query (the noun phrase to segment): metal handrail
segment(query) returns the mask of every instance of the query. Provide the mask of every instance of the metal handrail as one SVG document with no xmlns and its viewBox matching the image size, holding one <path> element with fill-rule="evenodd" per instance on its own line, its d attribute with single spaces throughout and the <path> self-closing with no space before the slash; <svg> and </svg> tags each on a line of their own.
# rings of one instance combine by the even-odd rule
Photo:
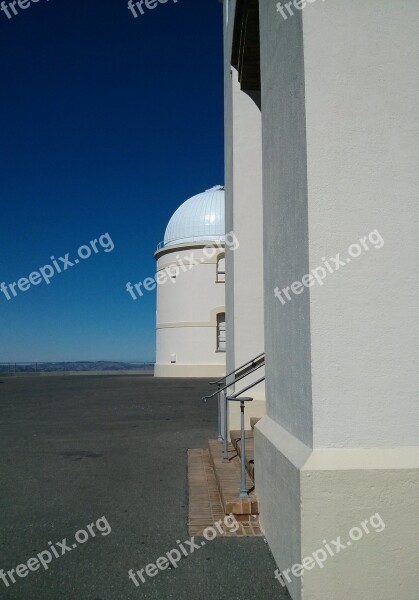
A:
<svg viewBox="0 0 419 600">
<path fill-rule="evenodd" d="M 265 380 L 265 376 L 248 385 L 238 392 L 226 397 L 226 401 L 240 401 L 241 431 L 240 437 L 241 435 L 240 470 L 241 474 L 240 479 L 240 498 L 248 498 L 249 496 L 246 485 L 246 457 L 245 434 L 245 403 L 254 400 L 250 397 L 238 397 L 242 394 Z"/>
<path fill-rule="evenodd" d="M 217 390 L 217 391 L 210 395 L 206 396 L 203 397 L 202 400 L 204 403 L 208 400 L 214 397 L 214 396 L 230 387 L 242 379 L 248 376 L 263 366 L 264 366 L 264 362 L 263 362 L 244 374 L 239 376 L 234 381 L 230 382 Z M 215 383 L 219 383 L 217 382 L 212 382 Z"/>
<path fill-rule="evenodd" d="M 240 491 L 239 498 L 248 498 L 249 496 L 246 485 L 246 461 L 245 438 L 245 403 L 253 401 L 253 397 L 242 397 L 235 400 L 240 401 L 240 414 L 241 430 L 240 439 L 241 443 L 240 470 L 241 475 L 240 478 Z"/>
<path fill-rule="evenodd" d="M 264 375 L 263 377 L 252 383 L 247 386 L 238 392 L 236 392 L 233 394 L 229 396 L 227 396 L 227 400 L 233 400 L 238 399 L 239 396 L 247 391 L 253 387 L 266 380 Z"/>
<path fill-rule="evenodd" d="M 265 365 L 264 353 L 262 353 L 244 365 L 240 367 L 235 371 L 216 381 L 211 382 L 209 383 L 217 385 L 217 390 L 212 394 L 203 397 L 202 400 L 205 404 L 210 399 L 217 395 L 218 398 L 218 441 L 223 442 L 223 462 L 229 462 L 228 449 L 228 401 L 226 393 L 226 390 L 234 385 L 238 382 L 247 377 Z M 251 368 L 227 383 L 227 378 L 234 373 L 240 372 L 248 365 L 256 365 Z M 221 393 L 224 393 L 224 424 L 222 421 L 222 408 Z M 257 383 L 255 383 L 244 389 L 249 389 Z M 263 381 L 263 378 L 257 381 L 259 382 Z"/>
<path fill-rule="evenodd" d="M 218 380 L 209 382 L 212 386 L 212 384 L 217 384 L 240 371 L 246 367 L 252 365 L 257 361 L 264 356 L 264 352 L 261 353 L 254 358 L 248 361 L 239 367 L 224 376 Z M 232 381 L 231 385 L 234 383 Z"/>
</svg>

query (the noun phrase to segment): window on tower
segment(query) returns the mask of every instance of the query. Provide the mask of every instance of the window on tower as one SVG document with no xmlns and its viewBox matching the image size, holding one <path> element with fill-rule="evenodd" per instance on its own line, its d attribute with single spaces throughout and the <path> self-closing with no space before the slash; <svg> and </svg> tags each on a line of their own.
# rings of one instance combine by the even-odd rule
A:
<svg viewBox="0 0 419 600">
<path fill-rule="evenodd" d="M 217 265 L 216 282 L 225 282 L 225 254 L 220 254 L 217 259 Z"/>
<path fill-rule="evenodd" d="M 219 313 L 217 316 L 217 352 L 226 352 L 226 330 L 225 317 L 225 313 Z"/>
</svg>

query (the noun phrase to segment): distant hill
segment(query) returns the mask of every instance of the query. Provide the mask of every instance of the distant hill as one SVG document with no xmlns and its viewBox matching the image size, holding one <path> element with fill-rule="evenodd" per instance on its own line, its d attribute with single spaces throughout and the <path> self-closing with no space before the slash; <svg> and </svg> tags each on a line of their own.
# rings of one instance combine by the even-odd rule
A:
<svg viewBox="0 0 419 600">
<path fill-rule="evenodd" d="M 78 371 L 82 372 L 99 371 L 129 371 L 148 370 L 154 368 L 154 363 L 141 363 L 125 362 L 103 361 L 80 361 L 78 362 L 56 362 L 34 363 L 0 363 L 0 373 L 14 372 L 19 373 L 44 372 L 53 372 Z"/>
</svg>

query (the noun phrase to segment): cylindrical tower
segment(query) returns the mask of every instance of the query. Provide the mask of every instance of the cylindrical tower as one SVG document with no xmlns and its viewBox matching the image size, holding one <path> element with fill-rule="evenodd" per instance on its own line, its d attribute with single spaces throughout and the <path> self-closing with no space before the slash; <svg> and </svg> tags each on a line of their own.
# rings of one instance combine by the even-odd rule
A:
<svg viewBox="0 0 419 600">
<path fill-rule="evenodd" d="M 219 377 L 225 373 L 225 212 L 224 190 L 223 186 L 217 186 L 187 200 L 176 210 L 168 224 L 163 242 L 159 246 L 155 254 L 157 262 L 157 275 L 156 356 L 155 376 L 163 377 Z"/>
</svg>

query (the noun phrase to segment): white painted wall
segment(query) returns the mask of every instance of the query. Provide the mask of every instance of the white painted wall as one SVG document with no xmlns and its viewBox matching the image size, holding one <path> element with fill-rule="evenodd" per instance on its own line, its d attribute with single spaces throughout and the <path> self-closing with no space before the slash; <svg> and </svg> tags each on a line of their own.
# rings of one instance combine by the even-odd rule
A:
<svg viewBox="0 0 419 600">
<path fill-rule="evenodd" d="M 419 449 L 406 448 L 378 449 L 310 449 L 268 416 L 256 425 L 255 452 L 256 489 L 261 509 L 261 525 L 282 574 L 287 571 L 290 580 L 286 582 L 293 600 L 351 600 L 356 597 L 372 600 L 411 600 L 417 596 L 419 576 L 415 563 L 418 552 L 419 526 L 417 511 L 419 500 Z M 357 541 L 351 540 L 350 533 L 353 527 L 361 528 L 367 521 L 370 532 Z M 371 517 L 378 514 L 385 526 L 379 533 L 371 525 Z M 291 572 L 307 558 L 311 558 L 310 568 L 295 575 Z M 338 554 L 332 541 L 339 538 L 345 547 Z M 323 558 L 323 568 L 314 562 L 313 556 L 319 549 L 319 559 Z M 332 558 L 326 549 L 325 541 L 335 554 Z"/>
<path fill-rule="evenodd" d="M 418 229 L 418 78 L 419 2 L 338 0 L 310 3 L 284 22 L 271 3 L 260 2 L 262 59 L 262 118 L 265 262 L 265 335 L 268 415 L 256 426 L 255 447 L 256 492 L 260 501 L 262 527 L 280 569 L 290 568 L 331 539 L 347 540 L 349 530 L 378 511 L 386 523 L 385 532 L 364 539 L 335 558 L 294 580 L 288 587 L 294 600 L 367 598 L 371 600 L 411 599 L 417 597 L 419 574 L 411 559 L 418 554 L 419 451 L 418 354 L 419 350 L 417 233 Z M 312 287 L 283 307 L 272 290 L 289 286 L 338 252 L 345 257 L 348 246 L 377 228 L 384 239 L 383 249 L 372 248 L 325 279 L 323 286 Z"/>
<path fill-rule="evenodd" d="M 225 353 L 216 353 L 214 349 L 216 342 L 216 335 L 215 326 L 209 323 L 204 326 L 179 326 L 171 328 L 168 327 L 157 329 L 157 343 L 159 348 L 161 360 L 159 364 L 170 362 L 171 350 L 173 349 L 177 357 L 177 364 L 188 365 L 219 365 L 224 367 L 223 359 L 225 358 Z"/>
<path fill-rule="evenodd" d="M 419 255 L 417 251 L 419 208 L 417 192 L 419 185 L 419 106 L 419 3 L 412 1 L 388 1 L 336 0 L 306 8 L 303 14 L 306 110 L 310 248 L 310 270 L 322 264 L 321 258 L 341 253 L 347 257 L 347 247 L 377 228 L 385 242 L 383 248 L 369 250 L 326 279 L 324 285 L 311 288 L 310 299 L 314 440 L 315 447 L 374 446 L 414 446 L 419 442 L 419 405 L 417 393 L 419 386 Z"/>
<path fill-rule="evenodd" d="M 266 381 L 267 412 L 277 422 L 308 446 L 312 445 L 313 433 L 311 378 L 310 300 L 308 292 L 296 297 L 284 307 L 274 295 L 274 287 L 281 289 L 302 278 L 309 271 L 309 247 L 305 115 L 303 42 L 301 11 L 284 21 L 273 5 L 260 4 L 261 42 L 263 170 L 265 292 L 264 296 L 265 318 Z M 305 8 L 311 11 L 315 5 Z"/>
<path fill-rule="evenodd" d="M 227 264 L 227 282 L 229 292 L 233 297 L 233 302 L 228 305 L 227 320 L 233 321 L 228 330 L 235 336 L 226 350 L 232 354 L 228 359 L 228 370 L 232 371 L 264 351 L 263 290 L 262 164 L 261 159 L 261 117 L 260 110 L 253 100 L 241 90 L 238 81 L 237 72 L 233 69 L 231 73 L 231 95 L 232 111 L 229 129 L 231 133 L 232 169 L 227 185 L 226 202 L 232 204 L 226 211 L 230 211 L 231 225 L 239 242 L 238 248 L 231 252 Z M 265 412 L 265 384 L 259 384 L 246 394 L 254 398 L 254 402 L 246 406 L 247 427 L 251 416 L 262 416 Z M 239 404 L 230 402 L 230 429 L 238 429 L 240 420 Z M 236 384 L 235 392 L 261 377 L 265 371 L 261 370 Z"/>
<path fill-rule="evenodd" d="M 167 247 L 156 253 L 158 273 L 167 272 L 174 275 L 177 271 L 177 277 L 168 277 L 166 283 L 157 286 L 157 308 L 156 317 L 157 325 L 156 376 L 221 376 L 225 371 L 225 352 L 217 352 L 217 338 L 216 313 L 225 312 L 225 283 L 217 281 L 217 256 L 224 254 L 223 243 L 217 248 L 205 248 L 202 243 Z M 176 355 L 176 364 L 171 362 L 173 353 Z"/>
<path fill-rule="evenodd" d="M 233 84 L 231 64 L 231 53 L 233 26 L 229 15 L 234 15 L 235 5 L 235 0 L 224 3 L 224 111 L 225 179 L 225 213 L 226 231 L 234 231 L 233 204 L 234 195 L 233 182 L 234 156 L 233 141 L 233 95 L 232 88 Z M 226 325 L 227 335 L 226 358 L 226 371 L 231 372 L 235 369 L 234 318 L 234 252 L 226 248 L 226 271 L 229 275 L 226 279 Z"/>
</svg>

